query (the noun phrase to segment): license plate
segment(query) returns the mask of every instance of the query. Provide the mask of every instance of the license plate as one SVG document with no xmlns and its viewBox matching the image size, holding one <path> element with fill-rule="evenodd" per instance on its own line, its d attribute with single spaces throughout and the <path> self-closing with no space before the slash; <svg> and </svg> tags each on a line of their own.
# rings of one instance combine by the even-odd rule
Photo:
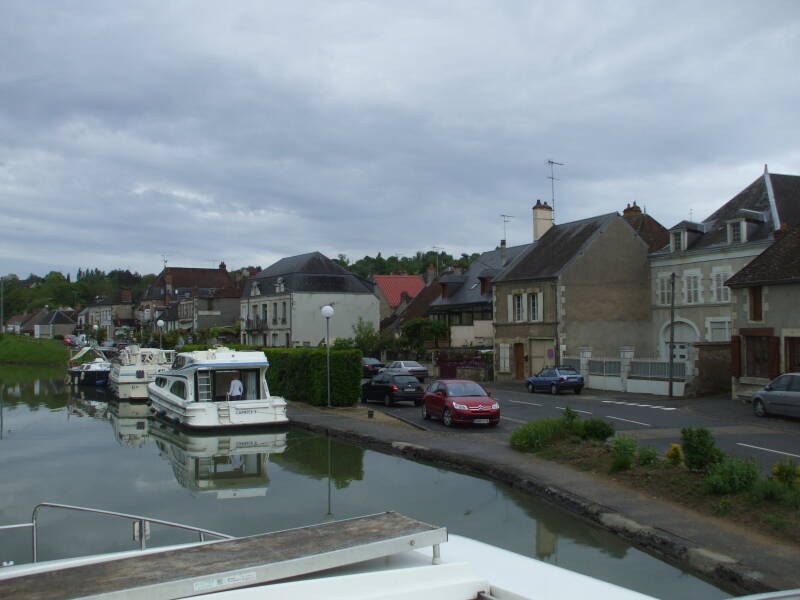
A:
<svg viewBox="0 0 800 600">
<path fill-rule="evenodd" d="M 413 386 L 409 386 L 404 389 L 407 391 L 414 391 L 417 389 Z"/>
<path fill-rule="evenodd" d="M 475 419 L 473 422 L 476 424 L 487 424 L 491 421 L 488 419 Z"/>
</svg>

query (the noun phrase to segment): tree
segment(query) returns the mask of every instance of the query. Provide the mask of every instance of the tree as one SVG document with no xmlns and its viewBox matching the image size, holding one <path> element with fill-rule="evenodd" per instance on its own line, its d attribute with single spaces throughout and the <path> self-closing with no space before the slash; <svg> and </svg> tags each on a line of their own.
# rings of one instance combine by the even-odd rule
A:
<svg viewBox="0 0 800 600">
<path fill-rule="evenodd" d="M 439 337 L 444 337 L 448 330 L 447 325 L 443 322 L 427 318 L 417 318 L 407 321 L 401 328 L 402 334 L 407 339 L 408 347 L 417 352 L 422 352 L 425 348 L 425 342 L 429 340 L 437 341 Z"/>
</svg>

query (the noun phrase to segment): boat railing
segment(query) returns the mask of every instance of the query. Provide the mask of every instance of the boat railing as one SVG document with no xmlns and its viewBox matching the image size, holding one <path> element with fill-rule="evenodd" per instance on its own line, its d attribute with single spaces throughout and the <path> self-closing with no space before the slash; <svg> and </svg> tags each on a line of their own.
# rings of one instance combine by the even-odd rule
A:
<svg viewBox="0 0 800 600">
<path fill-rule="evenodd" d="M 197 533 L 201 542 L 205 540 L 207 536 L 223 539 L 236 539 L 233 536 L 198 527 L 172 522 L 151 517 L 130 514 L 87 507 L 52 503 L 40 503 L 33 509 L 31 522 L 0 526 L 0 531 L 27 528 L 32 529 L 32 555 L 34 563 L 38 562 L 38 518 L 40 510 L 44 508 L 53 508 L 81 512 L 97 514 L 125 519 L 134 522 L 134 539 L 139 541 L 140 550 L 146 550 L 146 539 L 150 523 L 180 529 Z"/>
</svg>

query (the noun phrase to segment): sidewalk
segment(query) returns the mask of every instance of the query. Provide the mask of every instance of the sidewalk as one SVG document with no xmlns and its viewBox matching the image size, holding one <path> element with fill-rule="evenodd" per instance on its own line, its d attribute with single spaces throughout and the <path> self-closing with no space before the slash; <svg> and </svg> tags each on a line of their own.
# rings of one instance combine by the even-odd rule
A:
<svg viewBox="0 0 800 600">
<path fill-rule="evenodd" d="M 423 431 L 401 423 L 366 418 L 366 409 L 322 409 L 290 402 L 289 415 L 294 424 L 341 438 L 376 450 L 424 460 L 486 476 L 532 493 L 611 530 L 653 554 L 662 556 L 679 565 L 737 593 L 753 592 L 800 587 L 800 548 L 766 537 L 737 526 L 617 485 L 612 481 L 512 450 L 505 440 L 481 436 L 479 445 L 476 435 L 463 435 L 456 429 L 443 432 Z M 502 389 L 499 384 L 489 388 Z"/>
</svg>

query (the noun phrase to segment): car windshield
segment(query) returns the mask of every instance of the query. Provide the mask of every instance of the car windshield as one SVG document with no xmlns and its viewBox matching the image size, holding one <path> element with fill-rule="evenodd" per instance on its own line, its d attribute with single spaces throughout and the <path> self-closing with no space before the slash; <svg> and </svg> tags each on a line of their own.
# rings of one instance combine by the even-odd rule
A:
<svg viewBox="0 0 800 600">
<path fill-rule="evenodd" d="M 420 364 L 416 362 L 412 361 L 404 361 L 402 364 L 403 367 L 408 368 L 422 368 Z"/>
<path fill-rule="evenodd" d="M 485 396 L 487 395 L 484 389 L 476 383 L 472 382 L 460 382 L 458 383 L 452 383 L 448 384 L 448 395 L 457 397 L 472 396 Z"/>
<path fill-rule="evenodd" d="M 407 375 L 394 376 L 394 382 L 399 385 L 411 383 L 416 384 L 420 383 L 416 377 Z"/>
<path fill-rule="evenodd" d="M 377 359 L 373 358 L 362 358 L 363 365 L 364 364 L 378 364 L 379 362 Z"/>
<path fill-rule="evenodd" d="M 558 369 L 559 373 L 564 374 L 576 375 L 579 374 L 576 369 L 575 369 L 571 367 L 562 367 Z"/>
</svg>

